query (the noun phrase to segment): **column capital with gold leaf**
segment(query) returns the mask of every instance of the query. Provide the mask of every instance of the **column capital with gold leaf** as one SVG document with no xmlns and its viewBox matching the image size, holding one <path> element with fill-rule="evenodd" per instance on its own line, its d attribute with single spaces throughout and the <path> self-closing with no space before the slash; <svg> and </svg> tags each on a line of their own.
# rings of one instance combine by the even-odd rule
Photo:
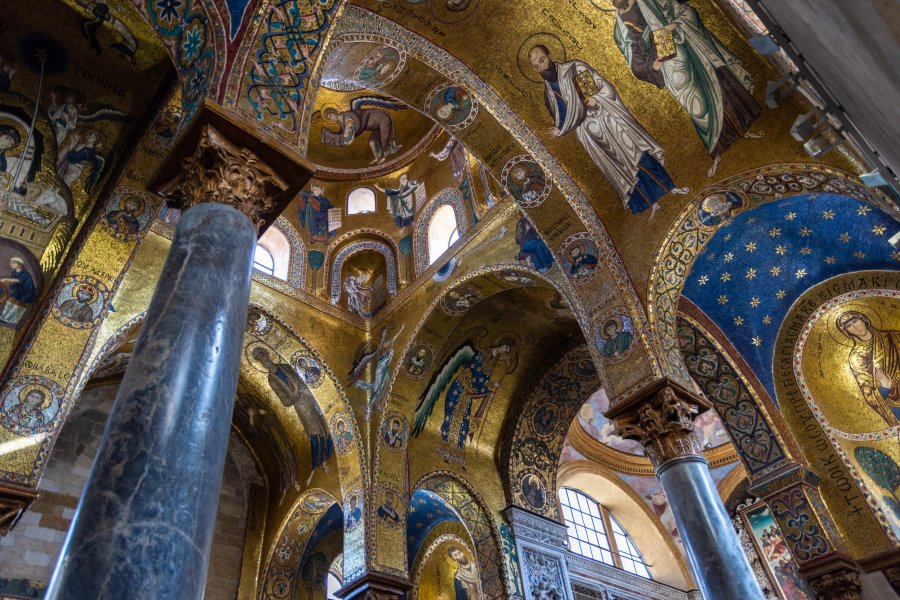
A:
<svg viewBox="0 0 900 600">
<path fill-rule="evenodd" d="M 709 405 L 701 397 L 671 380 L 663 379 L 652 384 L 625 405 L 615 407 L 606 413 L 607 417 L 617 422 L 620 436 L 640 441 L 648 457 L 657 471 L 670 460 L 684 456 L 702 456 L 703 451 L 694 433 L 693 420 L 701 408 L 706 409 Z"/>
<path fill-rule="evenodd" d="M 177 141 L 150 181 L 148 188 L 160 194 L 171 208 L 185 210 L 204 202 L 223 203 L 237 209 L 253 223 L 259 236 L 274 221 L 312 176 L 312 170 L 301 157 L 269 136 L 265 135 L 253 124 L 207 100 L 191 122 L 185 125 Z"/>
</svg>

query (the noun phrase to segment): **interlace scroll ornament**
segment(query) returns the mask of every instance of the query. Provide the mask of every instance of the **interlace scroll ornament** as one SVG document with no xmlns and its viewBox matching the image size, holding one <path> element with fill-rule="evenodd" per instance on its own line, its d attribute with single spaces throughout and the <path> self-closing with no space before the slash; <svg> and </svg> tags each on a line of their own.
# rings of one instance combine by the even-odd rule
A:
<svg viewBox="0 0 900 600">
<path fill-rule="evenodd" d="M 209 124 L 203 126 L 198 144 L 193 154 L 182 159 L 182 171 L 178 177 L 164 186 L 160 191 L 170 206 L 184 211 L 202 202 L 214 202 L 230 205 L 245 214 L 260 232 L 267 218 L 276 208 L 275 197 L 288 188 L 287 183 L 253 153 L 230 142 Z"/>
<path fill-rule="evenodd" d="M 827 539 L 820 527 L 813 510 L 801 489 L 795 487 L 769 499 L 768 504 L 788 543 L 792 552 L 801 565 L 826 555 L 831 549 Z"/>
<path fill-rule="evenodd" d="M 818 599 L 823 600 L 860 600 L 862 588 L 858 572 L 850 569 L 837 572 L 829 572 L 814 578 L 810 582 L 813 591 Z"/>
<path fill-rule="evenodd" d="M 647 455 L 656 469 L 671 459 L 688 455 L 702 455 L 702 448 L 693 433 L 694 428 L 693 419 L 696 408 L 678 396 L 672 388 L 667 386 L 661 389 L 653 400 L 639 407 L 636 415 L 618 419 L 619 436 L 640 441 L 644 447 Z"/>
</svg>

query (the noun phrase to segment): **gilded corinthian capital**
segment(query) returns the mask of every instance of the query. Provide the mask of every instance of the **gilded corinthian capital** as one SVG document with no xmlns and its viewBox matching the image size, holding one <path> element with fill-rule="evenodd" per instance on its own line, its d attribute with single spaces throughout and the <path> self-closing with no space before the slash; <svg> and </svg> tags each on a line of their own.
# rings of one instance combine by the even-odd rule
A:
<svg viewBox="0 0 900 600">
<path fill-rule="evenodd" d="M 693 418 L 698 409 L 671 386 L 664 386 L 653 395 L 627 413 L 617 416 L 619 436 L 640 441 L 644 447 L 647 454 L 656 469 L 671 459 L 687 455 L 702 455 L 702 450 L 694 434 Z"/>
<path fill-rule="evenodd" d="M 269 137 L 260 135 L 257 128 L 210 102 L 206 102 L 193 120 L 186 126 L 178 141 L 151 180 L 149 188 L 161 195 L 172 208 L 185 210 L 204 202 L 222 203 L 236 208 L 248 217 L 260 233 L 272 223 L 311 176 L 311 172 L 299 157 Z"/>
<path fill-rule="evenodd" d="M 182 159 L 180 175 L 161 188 L 160 192 L 172 207 L 184 210 L 204 202 L 215 202 L 229 205 L 239 210 L 247 216 L 259 231 L 266 223 L 266 217 L 276 209 L 275 197 L 287 188 L 286 182 L 275 173 L 270 166 L 260 160 L 256 155 L 245 148 L 240 148 L 230 142 L 212 125 L 206 124 L 202 128 L 198 143 L 193 154 Z"/>
</svg>

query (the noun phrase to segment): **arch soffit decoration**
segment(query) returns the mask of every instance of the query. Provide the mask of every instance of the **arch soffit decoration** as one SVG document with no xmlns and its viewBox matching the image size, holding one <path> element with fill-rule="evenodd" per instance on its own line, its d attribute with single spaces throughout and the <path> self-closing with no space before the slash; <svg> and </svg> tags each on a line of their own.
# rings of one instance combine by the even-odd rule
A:
<svg viewBox="0 0 900 600">
<path fill-rule="evenodd" d="M 653 580 L 684 590 L 693 588 L 693 581 L 686 562 L 671 536 L 650 506 L 617 474 L 607 467 L 588 461 L 571 461 L 559 468 L 557 475 L 557 487 L 553 491 L 556 495 L 561 487 L 570 487 L 587 494 L 602 504 L 612 513 L 627 531 L 650 566 Z"/>
<path fill-rule="evenodd" d="M 723 336 L 715 335 L 695 319 L 679 311 L 676 329 L 681 355 L 692 378 L 710 401 L 728 433 L 733 445 L 721 446 L 717 449 L 727 447 L 735 450 L 751 479 L 755 480 L 781 467 L 794 453 L 785 439 L 783 422 L 769 399 L 764 400 L 748 379 L 747 375 L 735 362 L 721 342 Z M 752 411 L 752 422 L 748 422 L 747 414 Z M 711 467 L 719 466 L 711 459 Z"/>
<path fill-rule="evenodd" d="M 515 271 L 525 274 L 534 280 L 554 289 L 561 296 L 567 299 L 567 294 L 552 280 L 537 271 L 519 264 L 500 264 L 478 269 L 455 280 L 438 295 L 424 311 L 424 315 L 411 332 L 401 351 L 396 354 L 401 362 L 415 342 L 424 340 L 436 348 L 441 348 L 445 340 L 432 333 L 426 333 L 424 338 L 419 335 L 423 332 L 435 332 L 427 325 L 433 320 L 442 322 L 440 329 L 456 327 L 464 315 L 449 316 L 443 313 L 439 307 L 443 299 L 450 290 L 462 284 L 480 286 L 482 293 L 481 301 L 501 292 L 522 287 L 493 276 L 500 271 Z M 386 405 L 380 414 L 377 431 L 383 431 L 390 417 L 398 416 L 406 422 L 408 429 L 414 405 L 403 398 L 413 398 L 425 381 L 410 379 L 404 376 L 398 380 L 398 374 L 403 370 L 395 368 L 385 391 Z M 372 489 L 377 490 L 382 484 L 383 474 L 391 473 L 390 480 L 409 480 L 408 452 L 411 445 L 407 442 L 401 453 L 387 447 L 382 439 L 374 448 L 373 480 Z M 373 554 L 400 541 L 393 531 L 381 529 L 375 519 L 369 541 Z M 375 558 L 382 563 L 391 562 L 395 557 L 391 555 L 383 559 Z M 427 372 L 422 379 L 427 380 Z"/>
<path fill-rule="evenodd" d="M 510 572 L 505 562 L 499 530 L 495 521 L 484 500 L 473 486 L 456 474 L 448 471 L 435 471 L 425 475 L 418 480 L 413 489 L 425 489 L 440 495 L 460 517 L 472 539 L 480 573 L 483 584 L 483 595 L 486 600 L 491 600 L 511 597 Z"/>
<path fill-rule="evenodd" d="M 451 541 L 456 543 L 468 549 L 473 555 L 477 556 L 477 553 L 473 551 L 472 545 L 460 536 L 453 533 L 446 533 L 435 538 L 425 549 L 420 560 L 411 575 L 412 586 L 410 594 L 412 600 L 418 600 L 418 586 L 422 576 L 423 570 L 429 559 L 440 546 L 446 542 Z M 483 579 L 482 575 L 479 571 L 479 575 Z"/>
<path fill-rule="evenodd" d="M 590 314 L 604 313 L 610 306 L 620 305 L 633 320 L 641 351 L 632 353 L 628 369 L 606 370 L 596 349 L 590 350 L 601 369 L 601 378 L 617 400 L 622 401 L 641 390 L 646 384 L 662 375 L 660 363 L 653 352 L 646 316 L 632 283 L 602 223 L 584 195 L 551 154 L 524 123 L 491 88 L 461 62 L 444 50 L 396 23 L 353 5 L 347 7 L 330 32 L 312 78 L 317 85 L 330 55 L 344 44 L 357 43 L 385 44 L 402 49 L 445 81 L 456 82 L 467 90 L 485 110 L 478 113 L 490 115 L 512 138 L 509 144 L 514 154 L 520 148 L 544 170 L 554 187 L 559 189 L 567 208 L 572 210 L 576 222 L 587 230 L 581 232 L 597 246 L 599 260 L 604 276 L 592 278 L 592 284 L 576 286 L 568 279 L 563 282 L 574 302 L 573 307 L 586 338 L 592 338 Z M 312 110 L 312 99 L 309 94 L 304 103 L 303 129 L 307 132 Z M 613 297 L 601 306 L 586 310 L 585 303 L 600 297 Z M 454 134 L 465 143 L 465 130 Z M 554 244 L 547 244 L 558 258 L 559 253 Z M 306 140 L 302 139 L 300 146 L 305 149 Z M 601 288 L 605 290 L 603 294 L 593 293 Z M 406 69 L 410 69 L 412 63 L 408 60 Z M 412 106 L 417 106 L 417 102 L 407 101 Z M 612 286 L 601 283 L 613 282 Z M 537 227 L 543 238 L 541 227 Z M 479 150 L 469 146 L 469 150 Z"/>
<path fill-rule="evenodd" d="M 452 534 L 460 538 L 466 542 L 467 547 L 471 549 L 473 556 L 477 556 L 477 552 L 474 551 L 475 545 L 470 533 L 460 517 L 460 521 L 446 521 L 434 526 L 423 539 L 416 554 L 410 561 L 411 567 L 409 570 L 414 589 L 418 581 L 412 575 L 418 572 L 419 568 L 427 560 L 426 551 L 431 545 L 434 540 L 446 534 Z"/>
<path fill-rule="evenodd" d="M 529 267 L 519 264 L 497 264 L 475 270 L 453 281 L 443 289 L 423 312 L 424 316 L 416 325 L 398 356 L 403 357 L 407 354 L 416 342 L 425 341 L 430 342 L 439 351 L 443 346 L 444 338 L 422 337 L 432 330 L 429 325 L 440 320 L 443 324 L 440 330 L 454 329 L 468 313 L 457 315 L 451 317 L 440 311 L 440 306 L 450 291 L 460 286 L 477 287 L 482 294 L 479 303 L 484 302 L 492 296 L 507 291 L 524 287 L 492 276 L 502 271 L 515 271 L 526 275 L 540 283 L 552 288 L 562 297 L 568 300 L 569 296 L 556 282 L 545 275 Z M 398 384 L 399 369 L 394 369 L 386 393 L 388 404 L 382 415 L 380 425 L 383 425 L 390 408 L 405 413 L 412 411 L 412 406 L 403 406 L 402 395 L 414 396 L 413 390 L 423 385 L 422 381 L 414 381 L 405 377 Z M 422 379 L 426 380 L 431 371 L 430 369 Z M 379 455 L 376 448 L 376 462 Z M 431 368 L 438 366 L 432 363 Z M 395 393 L 395 385 L 399 387 Z"/>
<path fill-rule="evenodd" d="M 509 423 L 507 432 L 510 442 L 501 445 L 501 472 L 508 501 L 512 504 L 551 519 L 560 520 L 558 500 L 549 496 L 556 487 L 556 473 L 560 454 L 570 426 L 587 397 L 600 387 L 600 380 L 595 370 L 591 373 L 594 367 L 587 345 L 583 344 L 569 350 L 541 375 L 536 379 L 531 393 L 521 405 L 517 418 Z M 536 507 L 525 500 L 521 487 L 522 479 L 532 472 L 540 478 L 547 492 L 544 507 Z M 536 418 L 540 412 L 542 416 L 551 415 L 550 425 L 538 424 Z"/>
<path fill-rule="evenodd" d="M 340 502 L 325 490 L 313 488 L 306 491 L 297 498 L 278 530 L 271 545 L 271 550 L 267 553 L 262 572 L 261 596 L 263 600 L 275 600 L 285 598 L 293 598 L 298 585 L 297 576 L 302 565 L 300 563 L 317 524 L 334 504 L 341 506 Z"/>
<path fill-rule="evenodd" d="M 356 417 L 339 379 L 324 361 L 319 353 L 295 330 L 280 319 L 256 304 L 251 304 L 251 311 L 256 311 L 265 317 L 266 322 L 248 323 L 244 341 L 244 354 L 251 344 L 263 344 L 284 363 L 293 365 L 296 357 L 304 355 L 315 361 L 324 373 L 324 381 L 311 390 L 319 405 L 319 409 L 333 438 L 337 434 L 330 430 L 339 415 L 349 424 L 354 438 L 352 445 L 343 453 L 335 451 L 337 461 L 341 494 L 345 500 L 363 486 L 367 473 L 365 453 L 362 448 L 362 439 Z M 365 542 L 365 527 L 363 523 L 353 531 L 344 537 L 345 555 L 353 557 L 353 562 L 345 565 L 345 575 L 349 580 L 364 570 L 366 558 L 363 549 Z M 241 362 L 242 376 L 257 367 L 250 366 L 247 360 Z"/>
<path fill-rule="evenodd" d="M 687 382 L 691 379 L 677 346 L 676 321 L 679 299 L 694 262 L 717 231 L 729 222 L 730 217 L 717 225 L 704 225 L 699 218 L 699 209 L 705 198 L 714 193 L 734 192 L 743 201 L 737 212 L 743 212 L 764 204 L 800 194 L 822 192 L 841 194 L 867 202 L 896 217 L 898 211 L 877 192 L 856 182 L 852 175 L 836 168 L 810 163 L 783 163 L 749 170 L 706 186 L 686 205 L 666 234 L 655 257 L 650 273 L 647 304 L 652 338 L 657 346 L 658 355 L 666 357 L 668 371 L 679 374 L 679 379 Z"/>
<path fill-rule="evenodd" d="M 432 198 L 417 218 L 414 230 L 414 251 L 417 277 L 430 266 L 428 231 L 432 219 L 439 208 L 449 204 L 453 209 L 455 214 L 457 230 L 461 239 L 468 229 L 468 217 L 465 209 L 463 197 L 457 188 L 448 188 L 441 191 Z"/>
<path fill-rule="evenodd" d="M 896 473 L 896 462 L 890 453 L 896 453 L 900 426 L 880 421 L 877 429 L 857 424 L 848 432 L 829 419 L 828 405 L 814 395 L 822 389 L 817 387 L 809 363 L 809 349 L 823 346 L 814 333 L 819 325 L 833 318 L 835 309 L 846 310 L 851 306 L 864 314 L 869 310 L 864 303 L 867 299 L 887 300 L 900 298 L 900 272 L 881 270 L 858 270 L 836 275 L 812 286 L 797 298 L 779 327 L 775 345 L 776 394 L 785 400 L 782 410 L 788 431 L 792 433 L 814 469 L 822 474 L 819 491 L 840 531 L 847 532 L 841 540 L 855 560 L 869 559 L 900 547 L 900 529 L 896 517 L 896 502 L 890 494 L 891 478 L 881 473 Z M 790 516 L 793 506 L 786 511 L 783 504 L 771 506 L 773 514 L 779 522 Z M 801 564 L 836 545 L 826 539 L 810 557 L 800 557 Z M 861 448 L 882 454 L 883 458 L 866 460 L 855 453 Z M 868 402 L 860 397 L 842 395 L 841 403 Z M 836 346 L 840 343 L 832 338 L 824 343 Z M 846 415 L 854 408 L 851 403 L 842 413 Z M 878 313 L 872 310 L 866 318 L 878 317 Z M 828 384 L 839 386 L 833 375 Z M 850 348 L 843 349 L 849 363 Z M 876 409 L 869 404 L 865 410 L 874 413 Z"/>
</svg>

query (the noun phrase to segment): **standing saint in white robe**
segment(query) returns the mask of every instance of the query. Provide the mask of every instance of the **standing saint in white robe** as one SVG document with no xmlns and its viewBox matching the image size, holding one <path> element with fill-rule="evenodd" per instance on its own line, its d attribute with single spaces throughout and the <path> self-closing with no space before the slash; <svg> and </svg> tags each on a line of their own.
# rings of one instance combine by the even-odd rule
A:
<svg viewBox="0 0 900 600">
<path fill-rule="evenodd" d="M 579 142 L 616 191 L 623 205 L 635 214 L 652 207 L 651 216 L 659 209 L 658 200 L 667 193 L 686 194 L 689 188 L 677 188 L 663 166 L 664 156 L 662 148 L 642 126 L 624 104 L 613 85 L 585 62 L 577 60 L 556 64 L 545 47 L 538 45 L 530 50 L 529 59 L 532 65 L 543 77 L 545 85 L 545 103 L 556 124 L 549 132 L 556 136 L 562 136 L 574 131 Z"/>
</svg>

